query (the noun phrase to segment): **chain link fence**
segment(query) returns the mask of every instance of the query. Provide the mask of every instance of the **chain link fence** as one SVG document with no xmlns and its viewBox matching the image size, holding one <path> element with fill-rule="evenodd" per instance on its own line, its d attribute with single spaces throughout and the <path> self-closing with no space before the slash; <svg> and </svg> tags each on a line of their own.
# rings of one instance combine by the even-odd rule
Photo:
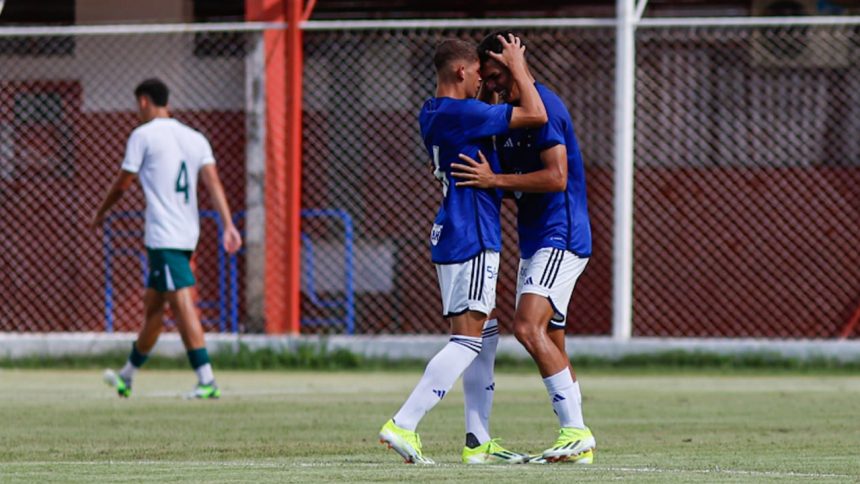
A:
<svg viewBox="0 0 860 484">
<path fill-rule="evenodd" d="M 847 323 L 860 302 L 860 254 L 857 248 L 860 201 L 860 67 L 856 26 L 804 27 L 640 27 L 637 37 L 634 311 L 634 336 L 832 338 L 851 329 Z M 142 190 L 131 189 L 106 226 L 94 231 L 85 225 L 119 168 L 127 136 L 137 124 L 132 90 L 141 79 L 158 75 L 171 87 L 172 114 L 209 137 L 237 224 L 248 235 L 246 250 L 233 258 L 219 251 L 217 222 L 201 189 L 202 231 L 195 262 L 202 316 L 210 331 L 260 332 L 264 329 L 263 288 L 265 256 L 264 231 L 286 231 L 286 221 L 267 219 L 261 213 L 265 183 L 258 97 L 267 59 L 261 55 L 262 32 L 213 32 L 0 37 L 0 331 L 136 331 L 142 317 Z M 440 197 L 418 134 L 417 111 L 436 85 L 431 59 L 436 41 L 449 36 L 479 41 L 488 29 L 401 29 L 304 32 L 301 314 L 303 333 L 403 334 L 445 332 L 435 272 L 429 258 L 429 231 Z M 571 299 L 569 334 L 611 335 L 615 30 L 607 27 L 522 29 L 535 77 L 559 93 L 571 111 L 585 159 L 595 252 Z M 503 250 L 498 293 L 500 323 L 510 330 L 518 259 L 514 204 L 503 206 Z M 268 125 L 265 137 L 284 137 L 284 126 Z"/>
<path fill-rule="evenodd" d="M 146 77 L 161 77 L 171 89 L 171 111 L 176 118 L 205 134 L 211 142 L 228 198 L 235 212 L 243 212 L 245 203 L 245 51 L 259 35 L 240 33 L 134 33 L 105 35 L 19 36 L 0 37 L 0 288 L 0 331 L 137 331 L 142 321 L 142 287 L 146 265 L 142 241 L 144 198 L 137 183 L 118 204 L 103 228 L 89 229 L 88 222 L 118 172 L 128 136 L 138 123 L 133 88 Z M 204 212 L 201 221 L 201 237 L 195 259 L 201 315 L 208 330 L 231 331 L 230 268 L 242 272 L 241 257 L 230 265 L 219 249 L 216 213 Z M 200 191 L 200 208 L 211 207 L 204 189 Z"/>
<path fill-rule="evenodd" d="M 634 336 L 708 336 L 788 338 L 831 338 L 850 333 L 849 321 L 860 304 L 860 223 L 860 53 L 860 29 L 850 26 L 722 27 L 647 28 L 638 30 L 637 55 Z"/>
<path fill-rule="evenodd" d="M 479 41 L 490 32 L 486 30 L 426 30 L 305 32 L 303 207 L 345 210 L 352 216 L 355 278 L 353 284 L 357 333 L 437 333 L 449 330 L 443 317 L 435 270 L 429 258 L 429 231 L 442 198 L 420 138 L 417 117 L 421 104 L 435 92 L 435 72 L 431 61 L 436 42 L 447 36 Z M 589 200 L 594 222 L 596 254 L 578 287 L 571 308 L 571 332 L 583 334 L 609 334 L 611 311 L 612 148 L 613 92 L 614 32 L 609 29 L 523 29 L 534 73 L 539 80 L 556 89 L 571 107 L 589 169 Z M 518 259 L 515 206 L 506 202 L 503 212 L 503 250 L 498 287 L 498 310 L 501 326 L 511 328 Z M 343 242 L 342 223 L 332 220 L 304 220 L 303 232 L 318 235 L 320 249 L 340 253 Z M 306 291 L 302 311 L 317 318 L 335 318 L 345 310 L 315 305 Z M 344 298 L 341 265 L 328 271 L 330 281 L 338 281 L 329 299 Z"/>
</svg>

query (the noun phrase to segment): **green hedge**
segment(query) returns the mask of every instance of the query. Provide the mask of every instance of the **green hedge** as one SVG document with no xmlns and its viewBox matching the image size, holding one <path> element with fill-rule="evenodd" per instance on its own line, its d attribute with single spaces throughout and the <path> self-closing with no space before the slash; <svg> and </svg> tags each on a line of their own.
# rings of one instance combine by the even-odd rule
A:
<svg viewBox="0 0 860 484">
<path fill-rule="evenodd" d="M 657 353 L 633 354 L 614 359 L 574 355 L 573 363 L 576 369 L 587 370 L 663 371 L 697 369 L 723 372 L 759 370 L 803 372 L 854 372 L 860 369 L 860 360 L 846 362 L 828 358 L 799 359 L 785 357 L 775 353 L 754 353 L 733 355 L 676 350 Z M 318 344 L 307 343 L 298 345 L 295 350 L 269 348 L 252 350 L 244 344 L 235 348 L 225 345 L 212 352 L 212 363 L 217 369 L 260 370 L 411 370 L 424 368 L 425 359 L 391 360 L 384 358 L 368 358 L 344 349 L 330 349 L 324 341 Z M 0 368 L 58 368 L 81 369 L 116 367 L 121 365 L 128 356 L 123 352 L 94 355 L 53 357 L 31 356 L 15 359 L 0 359 Z M 528 359 L 502 355 L 497 358 L 496 366 L 501 371 L 533 371 L 536 365 Z M 170 358 L 156 355 L 147 362 L 146 367 L 156 369 L 184 369 L 189 364 L 184 356 Z"/>
</svg>

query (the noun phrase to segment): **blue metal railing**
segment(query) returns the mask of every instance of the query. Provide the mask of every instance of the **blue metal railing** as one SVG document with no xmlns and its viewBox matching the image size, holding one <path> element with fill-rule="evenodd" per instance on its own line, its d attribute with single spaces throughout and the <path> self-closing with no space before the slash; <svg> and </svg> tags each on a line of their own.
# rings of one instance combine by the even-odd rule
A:
<svg viewBox="0 0 860 484">
<path fill-rule="evenodd" d="M 306 318 L 301 320 L 301 326 L 321 326 L 342 324 L 349 335 L 355 334 L 355 311 L 353 225 L 351 216 L 346 211 L 337 209 L 302 209 L 301 216 L 306 219 L 319 218 L 333 218 L 340 219 L 344 227 L 344 296 L 343 300 L 322 299 L 317 293 L 314 248 L 314 244 L 308 235 L 302 231 L 301 238 L 304 247 L 303 270 L 308 297 L 314 305 L 324 308 L 342 308 L 344 312 L 344 318 Z"/>
<path fill-rule="evenodd" d="M 305 209 L 301 211 L 302 218 L 335 218 L 340 220 L 344 227 L 344 299 L 323 299 L 317 293 L 314 248 L 313 240 L 305 233 L 300 234 L 304 248 L 303 270 L 308 296 L 313 305 L 324 308 L 343 308 L 344 318 L 306 318 L 300 321 L 305 326 L 343 325 L 348 335 L 355 332 L 355 302 L 353 229 L 352 218 L 346 211 L 337 209 Z M 204 319 L 201 323 L 210 325 L 217 324 L 221 332 L 227 331 L 228 323 L 230 332 L 239 333 L 239 296 L 238 259 L 245 251 L 244 247 L 236 254 L 228 255 L 223 247 L 223 224 L 217 211 L 205 210 L 200 212 L 200 217 L 213 219 L 217 225 L 218 300 L 199 300 L 198 307 L 205 309 L 218 308 L 218 319 Z M 114 247 L 115 239 L 143 239 L 143 230 L 117 230 L 113 228 L 114 221 L 126 219 L 144 219 L 143 212 L 135 211 L 113 212 L 104 222 L 103 247 L 105 274 L 105 332 L 114 332 L 114 322 L 113 259 L 120 256 L 138 258 L 141 267 L 143 286 L 147 285 L 148 265 L 145 251 L 127 247 Z M 238 227 L 245 216 L 244 210 L 233 215 L 234 224 Z"/>
</svg>

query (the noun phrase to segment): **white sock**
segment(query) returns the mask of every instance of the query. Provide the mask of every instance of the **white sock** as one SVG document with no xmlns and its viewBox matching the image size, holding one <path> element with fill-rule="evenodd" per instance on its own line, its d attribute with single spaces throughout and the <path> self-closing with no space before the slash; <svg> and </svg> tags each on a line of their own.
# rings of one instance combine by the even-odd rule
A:
<svg viewBox="0 0 860 484">
<path fill-rule="evenodd" d="M 581 395 L 578 382 L 574 382 L 568 367 L 558 373 L 543 379 L 554 410 L 558 417 L 559 421 L 561 427 L 566 427 L 585 428 L 581 407 Z"/>
<path fill-rule="evenodd" d="M 200 384 L 211 384 L 214 380 L 214 376 L 211 365 L 209 362 L 195 369 L 195 373 L 197 374 L 198 380 Z"/>
<path fill-rule="evenodd" d="M 494 380 L 494 365 L 499 336 L 498 322 L 494 318 L 485 324 L 482 336 L 482 350 L 463 374 L 463 384 L 465 407 L 465 429 L 467 434 L 472 433 L 480 445 L 490 440 L 489 421 L 492 408 L 495 387 Z"/>
<path fill-rule="evenodd" d="M 123 378 L 124 380 L 129 381 L 133 380 L 134 375 L 139 368 L 134 366 L 130 361 L 127 361 L 123 367 L 119 372 L 119 376 Z"/>
<path fill-rule="evenodd" d="M 452 335 L 450 340 L 429 362 L 421 379 L 403 405 L 394 417 L 395 424 L 404 429 L 415 431 L 418 424 L 425 414 L 439 402 L 451 388 L 463 372 L 477 356 L 481 350 L 481 338 L 458 335 Z"/>
</svg>

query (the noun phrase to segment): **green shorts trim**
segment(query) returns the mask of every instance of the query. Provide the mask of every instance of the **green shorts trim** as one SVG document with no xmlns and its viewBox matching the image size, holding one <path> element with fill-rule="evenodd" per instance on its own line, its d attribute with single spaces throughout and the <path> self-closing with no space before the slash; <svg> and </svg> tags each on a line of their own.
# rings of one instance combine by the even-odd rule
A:
<svg viewBox="0 0 860 484">
<path fill-rule="evenodd" d="M 196 281 L 190 266 L 192 251 L 188 250 L 164 249 L 153 249 L 147 248 L 149 271 L 146 287 L 161 292 L 173 291 L 195 285 Z"/>
</svg>

